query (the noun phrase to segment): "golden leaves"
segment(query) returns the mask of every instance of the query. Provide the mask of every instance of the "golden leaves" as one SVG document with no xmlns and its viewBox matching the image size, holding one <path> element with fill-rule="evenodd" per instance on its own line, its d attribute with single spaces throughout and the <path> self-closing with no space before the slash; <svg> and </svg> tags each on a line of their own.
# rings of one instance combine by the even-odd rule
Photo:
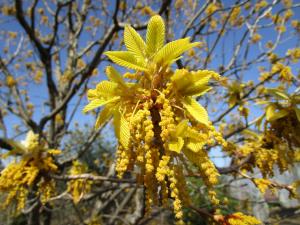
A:
<svg viewBox="0 0 300 225">
<path fill-rule="evenodd" d="M 115 63 L 121 66 L 140 71 L 147 71 L 147 69 L 143 63 L 139 62 L 138 62 L 133 53 L 124 51 L 108 51 L 104 53 L 106 55 Z"/>
<path fill-rule="evenodd" d="M 124 41 L 127 49 L 131 52 L 137 57 L 143 60 L 145 58 L 146 54 L 145 49 L 146 51 L 146 45 L 144 41 L 140 35 L 129 25 L 127 25 L 125 26 L 124 35 Z"/>
<path fill-rule="evenodd" d="M 190 97 L 187 97 L 182 100 L 182 103 L 184 107 L 190 114 L 195 120 L 205 125 L 208 125 L 209 119 L 208 120 L 208 115 L 206 111 L 203 106 L 202 106 L 194 99 Z"/>
<path fill-rule="evenodd" d="M 150 56 L 154 54 L 163 47 L 165 40 L 165 27 L 164 22 L 161 17 L 156 15 L 156 16 L 151 17 L 148 24 L 147 29 L 146 39 L 147 51 L 149 55 Z"/>
</svg>

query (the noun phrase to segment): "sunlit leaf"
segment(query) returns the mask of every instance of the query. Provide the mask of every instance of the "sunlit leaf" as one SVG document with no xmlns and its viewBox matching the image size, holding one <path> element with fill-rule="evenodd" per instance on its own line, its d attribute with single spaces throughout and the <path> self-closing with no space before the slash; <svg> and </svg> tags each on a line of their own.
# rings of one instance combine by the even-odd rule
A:
<svg viewBox="0 0 300 225">
<path fill-rule="evenodd" d="M 131 52 L 137 57 L 144 59 L 146 55 L 146 45 L 144 41 L 140 35 L 129 25 L 126 25 L 124 31 L 124 41 L 127 49 Z"/>
<path fill-rule="evenodd" d="M 104 107 L 103 110 L 101 110 L 100 114 L 98 116 L 95 124 L 95 128 L 98 129 L 100 127 L 106 122 L 110 119 L 113 114 L 113 110 L 115 110 L 111 107 L 107 106 L 108 107 Z"/>
<path fill-rule="evenodd" d="M 151 18 L 147 27 L 146 42 L 147 48 L 147 52 L 151 55 L 155 53 L 163 47 L 165 39 L 165 27 L 163 19 L 159 16 L 157 15 L 152 17 Z"/>
<path fill-rule="evenodd" d="M 266 91 L 267 93 L 272 95 L 277 98 L 282 99 L 288 100 L 289 98 L 289 96 L 281 90 L 280 89 L 272 88 L 268 88 L 270 89 L 266 89 Z"/>
<path fill-rule="evenodd" d="M 118 85 L 116 83 L 109 81 L 103 81 L 96 85 L 97 95 L 100 97 L 105 97 L 103 98 L 112 97 L 115 95 Z"/>
<path fill-rule="evenodd" d="M 163 47 L 158 52 L 154 57 L 153 61 L 156 63 L 160 64 L 163 66 L 168 65 L 176 58 L 182 54 L 186 51 L 190 49 L 199 45 L 199 43 L 198 42 L 192 43 L 190 43 L 189 38 L 184 38 L 186 39 L 180 39 L 170 42 Z"/>
<path fill-rule="evenodd" d="M 184 142 L 183 138 L 179 137 L 178 137 L 176 141 L 170 141 L 169 146 L 168 144 L 169 150 L 179 153 L 180 153 L 181 150 L 184 144 Z"/>
<path fill-rule="evenodd" d="M 189 141 L 186 146 L 188 146 L 186 147 L 196 153 L 198 152 L 203 148 L 204 144 L 203 142 L 195 141 Z"/>
<path fill-rule="evenodd" d="M 207 111 L 194 99 L 190 97 L 187 97 L 182 100 L 183 105 L 191 115 L 194 119 L 203 124 L 208 125 L 209 120 L 208 117 Z"/>
<path fill-rule="evenodd" d="M 130 137 L 130 130 L 129 123 L 119 111 L 115 111 L 114 116 L 114 125 L 116 137 L 117 137 L 120 143 L 123 147 L 127 149 L 129 145 Z"/>
<path fill-rule="evenodd" d="M 116 69 L 111 66 L 107 66 L 106 69 L 106 74 L 110 81 L 114 82 L 124 87 L 126 87 L 125 81 L 124 81 L 122 76 Z"/>
<path fill-rule="evenodd" d="M 147 68 L 144 67 L 145 65 L 136 59 L 132 53 L 131 52 L 123 51 L 108 51 L 104 53 L 106 55 L 115 63 L 122 66 L 127 68 L 136 70 L 141 71 L 147 71 Z"/>
<path fill-rule="evenodd" d="M 89 104 L 84 107 L 83 112 L 85 113 L 89 111 L 102 106 L 108 103 L 115 101 L 116 101 L 121 97 L 115 97 L 108 100 L 102 99 L 96 99 L 92 100 Z"/>
</svg>

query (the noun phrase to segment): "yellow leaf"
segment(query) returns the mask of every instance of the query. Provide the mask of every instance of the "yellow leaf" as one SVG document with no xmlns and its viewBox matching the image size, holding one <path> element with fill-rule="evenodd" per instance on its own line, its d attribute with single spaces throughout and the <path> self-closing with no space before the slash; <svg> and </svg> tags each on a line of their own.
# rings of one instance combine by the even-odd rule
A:
<svg viewBox="0 0 300 225">
<path fill-rule="evenodd" d="M 182 100 L 183 105 L 191 115 L 194 119 L 203 124 L 208 125 L 209 120 L 208 117 L 206 110 L 194 99 L 190 97 L 187 97 Z"/>
<path fill-rule="evenodd" d="M 176 137 L 181 136 L 183 136 L 186 131 L 188 127 L 188 120 L 184 120 L 182 121 L 177 125 L 175 135 Z"/>
<path fill-rule="evenodd" d="M 110 81 L 114 82 L 124 87 L 126 87 L 125 81 L 123 79 L 121 75 L 116 69 L 111 66 L 107 66 L 106 69 L 106 74 Z"/>
<path fill-rule="evenodd" d="M 276 107 L 274 104 L 270 104 L 272 105 L 268 105 L 266 109 L 266 119 L 269 121 L 274 121 L 281 118 L 285 117 L 288 113 L 288 111 L 283 109 L 282 110 L 276 111 L 277 108 Z"/>
<path fill-rule="evenodd" d="M 114 124 L 116 137 L 117 137 L 121 145 L 126 149 L 128 148 L 130 139 L 130 130 L 129 123 L 119 111 L 115 111 L 114 116 Z"/>
<path fill-rule="evenodd" d="M 266 110 L 266 118 L 269 122 L 271 117 L 272 117 L 276 110 L 276 105 L 272 104 L 270 104 L 266 107 L 265 112 Z"/>
<path fill-rule="evenodd" d="M 199 97 L 200 96 L 206 93 L 213 88 L 210 88 L 212 87 L 200 85 L 198 87 L 196 83 L 195 85 L 191 85 L 189 88 L 184 91 L 184 95 L 189 96 Z"/>
<path fill-rule="evenodd" d="M 184 144 L 184 141 L 182 137 L 179 137 L 178 136 L 177 141 L 170 141 L 169 146 L 168 144 L 169 150 L 179 153 L 180 153 L 181 150 Z"/>
<path fill-rule="evenodd" d="M 190 150 L 186 148 L 184 148 L 183 151 L 188 160 L 195 164 L 195 165 L 199 167 L 202 165 L 200 165 L 200 161 L 199 159 L 200 155 L 195 152 Z"/>
<path fill-rule="evenodd" d="M 146 39 L 147 51 L 150 56 L 158 51 L 163 47 L 165 39 L 165 27 L 163 19 L 158 15 L 152 17 L 151 18 L 148 24 L 147 29 Z"/>
<path fill-rule="evenodd" d="M 171 78 L 172 83 L 173 83 L 177 90 L 180 91 L 184 89 L 190 85 L 191 83 L 190 77 L 189 75 L 189 71 L 185 69 L 177 69 Z"/>
<path fill-rule="evenodd" d="M 107 106 L 103 108 L 103 109 L 98 116 L 95 124 L 95 128 L 97 129 L 102 126 L 105 122 L 109 120 L 113 113 L 113 107 L 110 106 L 110 107 Z"/>
<path fill-rule="evenodd" d="M 104 53 L 106 55 L 115 63 L 122 66 L 127 68 L 136 70 L 141 71 L 147 71 L 147 68 L 144 67 L 145 65 L 139 61 L 137 61 L 137 60 L 131 52 L 123 51 L 108 51 Z"/>
<path fill-rule="evenodd" d="M 102 106 L 108 103 L 118 100 L 121 97 L 115 97 L 113 98 L 112 98 L 108 100 L 100 99 L 96 99 L 92 100 L 89 104 L 84 107 L 83 112 L 85 113 L 89 111 Z"/>
<path fill-rule="evenodd" d="M 199 132 L 193 129 L 189 128 L 185 131 L 185 136 L 194 140 L 198 140 L 201 139 L 201 136 Z"/>
<path fill-rule="evenodd" d="M 116 83 L 109 81 L 103 81 L 96 85 L 97 94 L 99 97 L 97 98 L 101 97 L 105 98 L 112 97 L 116 95 L 116 91 L 118 86 Z"/>
<path fill-rule="evenodd" d="M 275 97 L 280 98 L 278 99 L 283 99 L 288 100 L 289 98 L 289 96 L 281 90 L 276 88 L 268 88 L 270 89 L 266 89 L 266 93 L 273 95 Z"/>
<path fill-rule="evenodd" d="M 182 54 L 186 51 L 194 47 L 199 45 L 199 42 L 191 43 L 190 44 L 189 38 L 183 38 L 185 39 L 180 39 L 170 42 L 160 49 L 154 57 L 153 61 L 163 66 L 166 66 L 172 63 Z"/>
<path fill-rule="evenodd" d="M 189 141 L 186 146 L 188 146 L 186 147 L 196 153 L 198 152 L 203 148 L 204 144 L 204 143 L 197 141 Z"/>
<path fill-rule="evenodd" d="M 89 89 L 87 92 L 87 97 L 89 101 L 93 100 L 100 97 L 98 95 L 97 93 L 97 90 L 95 89 Z"/>
<path fill-rule="evenodd" d="M 127 49 L 135 55 L 135 56 L 141 58 L 139 59 L 144 59 L 146 55 L 146 45 L 144 41 L 140 35 L 129 25 L 126 25 L 124 31 L 124 41 Z"/>
</svg>

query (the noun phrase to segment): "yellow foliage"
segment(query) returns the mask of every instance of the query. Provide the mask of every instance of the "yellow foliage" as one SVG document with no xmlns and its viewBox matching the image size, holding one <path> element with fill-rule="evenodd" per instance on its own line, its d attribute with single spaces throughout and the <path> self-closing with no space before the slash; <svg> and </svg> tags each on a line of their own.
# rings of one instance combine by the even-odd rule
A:
<svg viewBox="0 0 300 225">
<path fill-rule="evenodd" d="M 91 189 L 92 182 L 88 180 L 84 179 L 75 179 L 68 182 L 68 192 L 70 192 L 73 198 L 74 203 L 77 204 L 85 194 L 89 193 Z M 69 172 L 70 175 L 77 175 L 82 174 L 87 172 L 88 168 L 87 166 L 78 161 L 73 161 L 73 164 Z"/>
<path fill-rule="evenodd" d="M 220 8 L 219 7 L 216 3 L 210 3 L 206 9 L 205 11 L 207 15 L 209 15 L 213 13 Z"/>
<path fill-rule="evenodd" d="M 17 84 L 17 82 L 14 78 L 13 76 L 7 76 L 6 79 L 6 85 L 11 88 Z"/>
<path fill-rule="evenodd" d="M 39 142 L 37 135 L 30 131 L 27 135 L 26 139 L 23 144 L 11 140 L 7 140 L 8 143 L 14 147 L 6 156 L 21 155 L 21 159 L 19 161 L 15 160 L 11 163 L 3 170 L 1 171 L 0 182 L 0 192 L 2 192 L 6 195 L 6 199 L 2 207 L 7 207 L 15 199 L 17 202 L 16 214 L 25 207 L 25 202 L 29 191 L 33 186 L 38 185 L 38 193 L 43 193 L 41 197 L 42 202 L 45 203 L 51 196 L 54 192 L 55 188 L 55 182 L 48 178 L 43 178 L 43 174 L 54 173 L 58 172 L 58 167 L 56 165 L 52 156 L 54 154 L 59 154 L 60 151 L 52 149 L 47 149 L 44 143 Z"/>
<path fill-rule="evenodd" d="M 251 216 L 246 215 L 242 214 L 244 213 L 238 212 L 231 215 L 229 215 L 226 222 L 230 225 L 258 225 L 263 223 L 257 219 L 256 218 Z"/>
<path fill-rule="evenodd" d="M 135 73 L 127 73 L 123 76 L 111 66 L 107 67 L 106 71 L 109 81 L 103 81 L 98 84 L 95 89 L 88 90 L 87 95 L 89 102 L 82 111 L 87 112 L 103 106 L 103 108 L 95 124 L 96 128 L 100 126 L 111 117 L 113 117 L 115 132 L 119 142 L 117 153 L 116 170 L 120 178 L 127 171 L 133 170 L 134 166 L 140 167 L 140 182 L 146 186 L 146 210 L 150 210 L 152 206 L 158 204 L 158 196 L 162 196 L 163 205 L 167 205 L 168 193 L 174 198 L 173 205 L 175 216 L 180 222 L 183 216 L 182 207 L 188 201 L 188 197 L 185 193 L 185 180 L 183 174 L 183 168 L 178 169 L 178 162 L 188 160 L 197 166 L 208 188 L 211 201 L 215 204 L 219 202 L 213 187 L 218 181 L 219 173 L 203 149 L 203 145 L 212 145 L 219 144 L 225 146 L 227 144 L 218 131 L 212 126 L 205 108 L 197 102 L 196 97 L 206 94 L 211 88 L 208 84 L 210 79 L 223 80 L 218 73 L 208 70 L 189 71 L 185 69 L 172 70 L 171 65 L 176 62 L 184 52 L 192 51 L 191 49 L 201 43 L 191 43 L 189 38 L 180 39 L 165 44 L 165 26 L 161 16 L 155 16 L 150 19 L 147 29 L 145 41 L 131 26 L 126 25 L 124 32 L 124 42 L 128 51 L 110 51 L 105 53 L 113 62 L 124 67 L 135 70 Z M 123 77 L 129 78 L 137 81 L 132 83 L 126 82 Z M 170 181 L 170 185 L 166 184 L 165 177 Z"/>
<path fill-rule="evenodd" d="M 257 33 L 256 33 L 254 34 L 253 35 L 251 41 L 254 43 L 256 43 L 260 41 L 261 39 L 261 35 Z"/>
</svg>

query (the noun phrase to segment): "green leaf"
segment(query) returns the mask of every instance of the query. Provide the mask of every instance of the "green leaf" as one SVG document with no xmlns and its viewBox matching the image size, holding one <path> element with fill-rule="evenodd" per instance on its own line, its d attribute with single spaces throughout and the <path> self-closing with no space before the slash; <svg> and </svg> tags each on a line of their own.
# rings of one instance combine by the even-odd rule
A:
<svg viewBox="0 0 300 225">
<path fill-rule="evenodd" d="M 208 125 L 209 120 L 208 115 L 205 109 L 194 99 L 190 97 L 187 97 L 182 100 L 183 107 L 184 106 L 194 119 L 201 123 L 205 125 Z"/>
<path fill-rule="evenodd" d="M 160 64 L 163 66 L 169 65 L 175 59 L 186 51 L 194 47 L 199 45 L 199 43 L 198 42 L 192 43 L 190 43 L 189 38 L 183 38 L 185 39 L 180 39 L 170 42 L 160 49 L 154 57 L 153 61 L 156 63 Z"/>
<path fill-rule="evenodd" d="M 103 109 L 98 116 L 95 124 L 95 128 L 97 129 L 102 126 L 105 122 L 109 120 L 113 114 L 114 109 L 110 105 L 110 107 L 107 106 L 103 108 Z"/>
<path fill-rule="evenodd" d="M 102 99 L 95 99 L 93 100 L 84 107 L 83 112 L 85 113 L 89 111 L 102 106 L 106 104 L 114 101 L 119 100 L 120 97 L 115 97 L 108 100 Z"/>
<path fill-rule="evenodd" d="M 158 15 L 154 15 L 156 16 L 151 17 L 147 27 L 146 39 L 147 51 L 150 56 L 160 50 L 163 46 L 165 41 L 165 27 L 163 19 Z"/>
<path fill-rule="evenodd" d="M 142 58 L 140 59 L 145 59 L 146 53 L 146 45 L 144 41 L 140 35 L 129 25 L 126 25 L 124 31 L 124 41 L 127 49 L 131 52 L 137 57 Z"/>
<path fill-rule="evenodd" d="M 119 111 L 115 111 L 114 116 L 114 124 L 116 137 L 117 137 L 121 145 L 126 149 L 128 149 L 130 138 L 130 127 L 129 123 Z"/>
<path fill-rule="evenodd" d="M 178 137 L 176 141 L 170 141 L 169 145 L 168 146 L 170 151 L 174 151 L 175 152 L 180 153 L 181 150 L 184 144 L 184 141 L 182 137 Z"/>
<path fill-rule="evenodd" d="M 143 63 L 137 61 L 137 60 L 131 52 L 123 51 L 108 51 L 104 53 L 106 55 L 115 63 L 122 66 L 127 68 L 136 70 L 141 71 L 147 71 L 147 68 L 145 68 Z"/>
</svg>

